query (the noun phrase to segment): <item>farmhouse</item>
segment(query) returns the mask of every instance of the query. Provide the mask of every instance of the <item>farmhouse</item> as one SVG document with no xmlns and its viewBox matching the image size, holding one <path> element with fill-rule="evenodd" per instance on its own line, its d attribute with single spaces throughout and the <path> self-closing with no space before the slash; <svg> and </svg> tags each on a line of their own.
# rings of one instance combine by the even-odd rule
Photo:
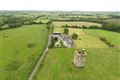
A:
<svg viewBox="0 0 120 80">
<path fill-rule="evenodd" d="M 55 32 L 52 34 L 52 38 L 53 38 L 56 39 L 54 38 L 60 39 L 61 35 L 61 33 L 59 32 Z"/>
<path fill-rule="evenodd" d="M 64 45 L 69 48 L 73 47 L 74 45 L 74 43 L 71 37 L 67 35 L 62 35 L 61 41 L 62 40 Z"/>
<path fill-rule="evenodd" d="M 68 35 L 61 34 L 60 32 L 54 32 L 52 35 L 52 39 L 55 40 L 55 43 L 54 47 L 61 47 L 61 43 L 59 42 L 63 42 L 63 45 L 66 47 L 70 48 L 74 46 L 74 43 L 71 37 Z"/>
</svg>

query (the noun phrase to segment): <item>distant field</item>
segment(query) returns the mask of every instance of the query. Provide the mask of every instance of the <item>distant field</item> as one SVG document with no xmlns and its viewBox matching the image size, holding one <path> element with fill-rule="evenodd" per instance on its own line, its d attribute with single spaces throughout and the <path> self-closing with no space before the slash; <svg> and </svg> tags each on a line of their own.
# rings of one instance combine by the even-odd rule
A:
<svg viewBox="0 0 120 80">
<path fill-rule="evenodd" d="M 95 25 L 101 27 L 101 24 L 97 23 L 87 22 L 81 22 L 83 21 L 75 22 L 71 21 L 70 23 L 70 21 L 68 22 L 62 21 L 64 22 L 59 21 L 61 22 L 55 21 L 57 22 L 53 22 L 53 26 L 58 27 L 60 27 L 64 25 L 75 26 L 81 26 L 79 27 L 83 26 L 87 26 L 87 27 Z"/>
<path fill-rule="evenodd" d="M 75 49 L 67 48 L 53 48 L 55 49 L 50 49 L 50 50 L 45 59 L 42 65 L 41 66 L 40 70 L 37 76 L 36 80 L 118 80 L 120 79 L 119 64 L 120 66 L 119 59 L 119 50 L 114 48 L 115 49 L 109 48 L 88 48 L 86 49 L 87 55 L 87 60 L 85 68 L 75 68 L 72 62 L 74 55 Z"/>
<path fill-rule="evenodd" d="M 38 19 L 34 21 L 38 23 L 41 21 L 42 23 L 46 23 L 50 21 L 47 19 Z"/>
<path fill-rule="evenodd" d="M 3 80 L 27 80 L 28 77 L 32 69 L 36 62 L 36 61 L 41 54 L 44 49 L 46 46 L 48 37 L 48 33 L 45 27 L 45 25 L 25 25 L 25 26 L 18 28 L 11 29 L 0 31 L 0 39 L 2 42 L 0 44 L 1 45 L 0 50 L 2 50 L 1 56 L 0 62 L 1 60 L 0 67 L 1 71 L 0 72 L 0 79 Z"/>
<path fill-rule="evenodd" d="M 77 40 L 74 40 L 75 44 L 75 47 L 78 48 L 108 48 L 108 46 L 104 43 L 101 41 L 100 40 L 98 37 L 95 37 L 87 34 L 82 31 L 82 29 L 69 28 L 69 35 L 72 35 L 74 33 L 78 34 L 78 36 L 79 36 Z M 54 32 L 63 32 L 64 30 L 63 29 L 65 28 L 56 28 L 55 27 Z"/>
<path fill-rule="evenodd" d="M 67 17 L 72 17 L 85 18 L 110 18 L 110 16 L 106 15 L 83 15 L 77 16 L 78 15 L 74 16 L 64 16 Z"/>
<path fill-rule="evenodd" d="M 120 19 L 109 19 L 105 20 L 106 22 L 113 23 L 120 24 Z"/>
<path fill-rule="evenodd" d="M 71 20 L 71 18 L 69 17 L 61 18 L 63 17 L 60 17 L 56 18 L 52 18 L 55 20 Z"/>
<path fill-rule="evenodd" d="M 98 30 L 86 29 L 87 30 L 84 29 L 85 32 L 91 35 L 99 37 L 103 37 L 107 39 L 107 40 L 113 44 L 118 47 L 120 47 L 120 34 L 115 32 L 108 31 L 102 30 Z"/>
</svg>

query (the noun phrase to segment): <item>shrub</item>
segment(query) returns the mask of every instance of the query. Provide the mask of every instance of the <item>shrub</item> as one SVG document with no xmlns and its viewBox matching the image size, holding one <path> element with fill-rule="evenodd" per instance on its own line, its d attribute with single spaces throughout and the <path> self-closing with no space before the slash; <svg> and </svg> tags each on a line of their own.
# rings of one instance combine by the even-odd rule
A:
<svg viewBox="0 0 120 80">
<path fill-rule="evenodd" d="M 69 33 L 69 29 L 68 28 L 64 28 L 64 33 L 67 34 Z"/>
<path fill-rule="evenodd" d="M 51 40 L 51 44 L 50 42 L 49 48 L 53 48 L 55 44 L 58 40 L 58 38 L 53 38 L 52 36 Z"/>
<path fill-rule="evenodd" d="M 110 47 L 116 47 L 105 39 L 106 38 L 101 37 L 100 36 L 100 40 L 104 42 Z"/>
<path fill-rule="evenodd" d="M 73 40 L 78 39 L 78 35 L 75 33 L 72 34 L 72 39 L 75 39 Z"/>
<path fill-rule="evenodd" d="M 86 26 L 82 26 L 83 29 L 87 29 L 89 27 Z"/>
<path fill-rule="evenodd" d="M 107 41 L 104 37 L 100 37 L 101 42 L 102 41 L 107 42 Z"/>
<path fill-rule="evenodd" d="M 55 41 L 53 40 L 51 40 L 51 42 L 49 46 L 49 48 L 53 48 L 55 44 Z"/>
<path fill-rule="evenodd" d="M 49 32 L 50 29 L 50 25 L 46 25 L 46 28 Z"/>
</svg>

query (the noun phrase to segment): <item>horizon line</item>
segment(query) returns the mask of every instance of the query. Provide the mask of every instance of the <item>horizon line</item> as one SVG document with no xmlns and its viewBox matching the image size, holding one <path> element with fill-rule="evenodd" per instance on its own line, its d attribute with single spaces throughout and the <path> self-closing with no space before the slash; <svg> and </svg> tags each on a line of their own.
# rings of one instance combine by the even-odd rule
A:
<svg viewBox="0 0 120 80">
<path fill-rule="evenodd" d="M 47 11 L 45 12 L 49 11 L 53 11 L 53 12 L 57 11 L 58 12 L 63 12 L 61 11 L 66 12 L 120 12 L 120 11 L 116 11 L 112 10 L 114 11 L 110 10 L 112 11 L 103 10 L 103 11 L 100 10 L 96 11 L 98 10 L 94 11 L 90 10 L 92 11 L 86 10 L 37 10 L 33 9 L 35 10 L 31 9 L 25 10 L 26 9 L 21 10 L 23 9 L 19 10 L 20 9 L 12 10 L 14 9 L 9 10 L 5 9 L 7 10 L 3 9 L 5 10 L 0 10 L 1 11 Z"/>
</svg>

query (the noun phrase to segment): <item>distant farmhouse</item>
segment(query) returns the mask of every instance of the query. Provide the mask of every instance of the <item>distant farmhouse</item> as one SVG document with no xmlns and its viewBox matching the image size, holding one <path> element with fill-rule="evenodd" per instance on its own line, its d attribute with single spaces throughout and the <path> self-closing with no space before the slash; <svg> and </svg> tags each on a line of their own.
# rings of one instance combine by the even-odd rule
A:
<svg viewBox="0 0 120 80">
<path fill-rule="evenodd" d="M 70 48 L 74 46 L 74 42 L 72 38 L 68 35 L 65 35 L 59 32 L 54 32 L 52 35 L 53 40 L 54 39 L 57 39 L 58 40 L 55 45 L 55 48 L 57 44 L 58 46 L 56 47 L 60 47 L 60 42 L 62 41 L 64 46 Z"/>
<path fill-rule="evenodd" d="M 61 33 L 59 32 L 55 32 L 52 34 L 52 38 L 53 38 L 56 39 L 54 38 L 60 39 L 61 35 Z"/>
</svg>

